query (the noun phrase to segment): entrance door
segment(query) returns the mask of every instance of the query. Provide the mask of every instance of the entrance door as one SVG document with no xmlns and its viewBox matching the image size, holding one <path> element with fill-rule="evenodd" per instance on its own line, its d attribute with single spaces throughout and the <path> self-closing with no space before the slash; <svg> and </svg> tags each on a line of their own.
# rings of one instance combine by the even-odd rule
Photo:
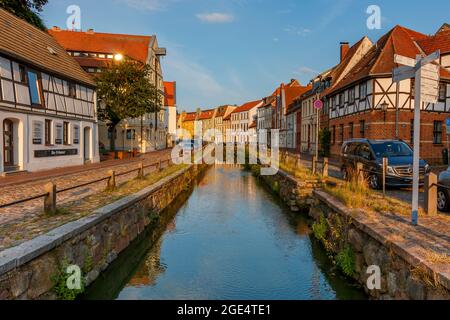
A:
<svg viewBox="0 0 450 320">
<path fill-rule="evenodd" d="M 91 139 L 90 138 L 90 132 L 91 132 L 89 127 L 85 127 L 87 128 L 84 128 L 84 161 L 87 162 L 91 161 L 90 150 L 91 149 L 90 144 Z"/>
<path fill-rule="evenodd" d="M 4 120 L 3 125 L 3 135 L 4 151 L 3 149 L 4 157 L 4 167 L 9 167 L 14 166 L 14 145 L 13 122 L 10 120 Z"/>
</svg>

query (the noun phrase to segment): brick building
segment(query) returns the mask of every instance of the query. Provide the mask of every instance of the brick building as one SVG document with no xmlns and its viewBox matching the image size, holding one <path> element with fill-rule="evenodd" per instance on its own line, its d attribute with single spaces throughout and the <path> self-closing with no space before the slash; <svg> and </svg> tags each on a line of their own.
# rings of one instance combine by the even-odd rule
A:
<svg viewBox="0 0 450 320">
<path fill-rule="evenodd" d="M 435 35 L 429 36 L 400 26 L 396 26 L 381 38 L 348 73 L 338 84 L 325 93 L 324 98 L 329 108 L 329 127 L 332 133 L 332 155 L 339 155 L 343 141 L 354 138 L 385 139 L 399 138 L 411 144 L 413 131 L 412 126 L 414 106 L 414 79 L 402 80 L 398 85 L 392 81 L 392 69 L 399 67 L 394 62 L 394 54 L 415 58 L 418 55 L 427 55 L 439 49 L 441 50 L 441 60 L 439 100 L 438 104 L 424 104 L 422 108 L 421 121 L 421 156 L 432 162 L 441 162 L 443 149 L 450 147 L 450 141 L 446 133 L 445 122 L 450 116 L 450 30 L 442 27 Z"/>
</svg>

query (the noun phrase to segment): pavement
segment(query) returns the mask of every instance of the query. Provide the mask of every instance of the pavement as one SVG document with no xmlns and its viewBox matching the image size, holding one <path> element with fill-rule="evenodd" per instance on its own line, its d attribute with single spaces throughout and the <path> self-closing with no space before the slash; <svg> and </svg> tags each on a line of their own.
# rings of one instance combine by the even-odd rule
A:
<svg viewBox="0 0 450 320">
<path fill-rule="evenodd" d="M 117 174 L 138 168 L 142 160 L 146 165 L 170 158 L 171 150 L 164 150 L 145 154 L 133 159 L 105 161 L 101 163 L 36 172 L 0 178 L 0 204 L 4 204 L 30 197 L 44 193 L 44 186 L 49 182 L 54 182 L 58 189 L 65 189 L 79 185 L 108 176 L 108 171 L 115 170 Z M 2 225 L 23 219 L 25 217 L 28 219 L 41 215 L 43 211 L 43 199 L 42 198 L 1 209 L 0 210 L 0 225 Z M 58 194 L 57 199 L 57 204 L 65 204 L 70 202 L 79 201 L 88 196 L 103 190 L 107 187 L 104 181 Z M 116 178 L 116 183 L 121 184 L 135 178 L 137 173 L 133 172 Z"/>
</svg>

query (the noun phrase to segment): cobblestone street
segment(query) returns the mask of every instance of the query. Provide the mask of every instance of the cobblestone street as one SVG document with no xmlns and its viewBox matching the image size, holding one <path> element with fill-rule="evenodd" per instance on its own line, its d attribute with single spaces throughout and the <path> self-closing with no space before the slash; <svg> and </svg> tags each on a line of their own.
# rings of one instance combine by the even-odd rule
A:
<svg viewBox="0 0 450 320">
<path fill-rule="evenodd" d="M 116 161 L 86 166 L 83 172 L 80 167 L 53 170 L 42 173 L 31 174 L 17 177 L 17 181 L 23 181 L 16 184 L 10 184 L 11 177 L 0 179 L 0 204 L 10 203 L 21 199 L 38 195 L 45 192 L 44 189 L 45 184 L 52 181 L 57 185 L 57 189 L 64 189 L 79 185 L 108 176 L 108 170 L 115 170 L 117 174 L 138 168 L 139 164 L 143 159 L 145 165 L 170 158 L 171 150 L 165 150 L 147 154 L 135 159 Z M 4 225 L 16 221 L 24 219 L 31 219 L 43 213 L 43 198 L 41 198 L 5 208 L 0 209 L 0 225 Z M 57 204 L 64 204 L 75 201 L 81 200 L 87 196 L 91 195 L 105 189 L 106 185 L 105 181 L 58 194 L 57 199 Z M 136 177 L 136 171 L 116 178 L 116 183 L 121 184 Z M 149 168 L 147 172 L 155 169 Z"/>
</svg>

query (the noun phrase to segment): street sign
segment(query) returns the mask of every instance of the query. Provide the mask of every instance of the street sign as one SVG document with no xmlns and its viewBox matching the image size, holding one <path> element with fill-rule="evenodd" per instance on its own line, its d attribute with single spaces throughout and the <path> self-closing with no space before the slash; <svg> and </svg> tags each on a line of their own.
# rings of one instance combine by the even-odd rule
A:
<svg viewBox="0 0 450 320">
<path fill-rule="evenodd" d="M 432 54 L 423 58 L 419 55 L 414 59 L 397 55 L 394 56 L 394 62 L 405 66 L 397 68 L 393 72 L 393 81 L 398 82 L 410 78 L 415 78 L 415 83 L 416 87 L 414 101 L 414 135 L 413 176 L 412 207 L 412 221 L 413 225 L 418 225 L 419 200 L 420 160 L 420 124 L 421 110 L 423 102 L 430 103 L 437 103 L 438 99 L 440 66 L 432 63 L 440 60 L 440 51 L 437 51 Z M 450 119 L 447 119 L 447 133 L 450 132 L 448 128 L 450 124 Z"/>
<path fill-rule="evenodd" d="M 323 102 L 320 100 L 315 100 L 313 104 L 315 109 L 322 109 L 323 107 Z"/>
<path fill-rule="evenodd" d="M 394 61 L 395 63 L 410 67 L 415 67 L 416 65 L 416 60 L 408 57 L 401 56 L 396 54 L 394 57 Z"/>
<path fill-rule="evenodd" d="M 393 82 L 399 82 L 403 80 L 414 78 L 415 76 L 416 71 L 415 68 L 406 66 L 402 66 L 393 70 Z"/>
</svg>

